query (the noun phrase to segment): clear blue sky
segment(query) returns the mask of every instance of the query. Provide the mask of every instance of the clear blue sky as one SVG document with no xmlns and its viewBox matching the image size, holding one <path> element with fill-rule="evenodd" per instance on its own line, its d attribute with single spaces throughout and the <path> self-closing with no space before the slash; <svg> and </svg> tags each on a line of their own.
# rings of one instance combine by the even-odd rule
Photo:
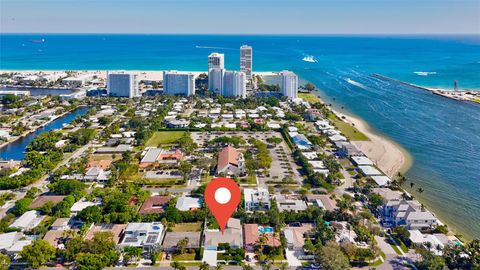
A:
<svg viewBox="0 0 480 270">
<path fill-rule="evenodd" d="M 326 34 L 339 33 L 480 33 L 480 0 L 260 0 L 75 0 L 0 0 L 0 32 L 31 33 L 233 33 L 247 33 L 252 34 L 265 33 L 280 34 L 295 33 L 299 34 L 308 33 Z"/>
</svg>

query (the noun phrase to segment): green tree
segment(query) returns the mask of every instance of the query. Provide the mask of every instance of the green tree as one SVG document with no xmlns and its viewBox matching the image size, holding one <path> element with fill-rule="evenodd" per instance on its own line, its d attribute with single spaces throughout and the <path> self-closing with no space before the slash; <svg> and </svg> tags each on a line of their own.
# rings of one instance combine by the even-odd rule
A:
<svg viewBox="0 0 480 270">
<path fill-rule="evenodd" d="M 314 85 L 311 83 L 307 83 L 304 85 L 304 89 L 306 89 L 306 90 L 311 92 L 311 91 L 315 90 L 315 85 Z"/>
<path fill-rule="evenodd" d="M 445 263 L 445 259 L 440 256 L 435 255 L 430 251 L 426 249 L 423 248 L 416 251 L 421 255 L 421 260 L 416 262 L 416 265 L 419 270 L 444 270 L 448 269 Z"/>
<path fill-rule="evenodd" d="M 13 214 L 17 216 L 19 216 L 25 213 L 29 209 L 28 207 L 32 202 L 33 200 L 30 198 L 26 197 L 21 199 L 16 202 L 14 207 L 11 212 Z"/>
<path fill-rule="evenodd" d="M 102 212 L 98 206 L 89 206 L 84 209 L 80 211 L 77 215 L 78 218 L 83 221 L 87 223 L 98 223 L 102 221 L 103 217 Z"/>
<path fill-rule="evenodd" d="M 99 270 L 104 268 L 108 265 L 107 260 L 107 258 L 102 254 L 80 253 L 76 256 L 77 268 L 79 270 Z"/>
<path fill-rule="evenodd" d="M 143 248 L 133 247 L 126 246 L 128 247 L 124 247 L 123 252 L 123 256 L 126 264 L 128 265 L 132 260 L 135 261 L 139 258 L 140 258 L 143 252 Z"/>
<path fill-rule="evenodd" d="M 185 238 L 178 241 L 176 246 L 177 250 L 178 253 L 180 254 L 184 254 L 189 242 L 189 239 L 185 237 Z"/>
<path fill-rule="evenodd" d="M 4 254 L 0 253 L 0 270 L 7 270 L 9 268 L 10 264 L 10 257 Z"/>
<path fill-rule="evenodd" d="M 38 268 L 45 263 L 52 261 L 55 257 L 56 253 L 56 249 L 52 246 L 45 240 L 34 240 L 31 244 L 24 247 L 20 253 L 21 258 L 26 261 L 34 268 Z"/>
<path fill-rule="evenodd" d="M 50 191 L 56 194 L 61 195 L 65 195 L 82 193 L 86 188 L 86 186 L 84 183 L 77 180 L 61 180 L 49 185 L 49 187 Z"/>
<path fill-rule="evenodd" d="M 337 244 L 333 242 L 328 242 L 326 245 L 319 248 L 316 255 L 316 261 L 322 265 L 324 270 L 338 270 L 349 269 L 349 263 L 348 259 Z"/>
<path fill-rule="evenodd" d="M 185 161 L 181 161 L 178 167 L 178 169 L 182 175 L 183 176 L 183 180 L 186 181 L 192 170 L 193 166 L 191 163 Z"/>
<path fill-rule="evenodd" d="M 180 270 L 178 269 L 182 266 L 181 265 L 179 262 L 175 261 L 174 261 L 170 263 L 170 266 L 176 270 Z"/>
<path fill-rule="evenodd" d="M 206 262 L 205 261 L 199 266 L 199 270 L 210 270 L 210 265 Z M 243 269 L 246 270 L 251 270 L 249 269 Z"/>
</svg>

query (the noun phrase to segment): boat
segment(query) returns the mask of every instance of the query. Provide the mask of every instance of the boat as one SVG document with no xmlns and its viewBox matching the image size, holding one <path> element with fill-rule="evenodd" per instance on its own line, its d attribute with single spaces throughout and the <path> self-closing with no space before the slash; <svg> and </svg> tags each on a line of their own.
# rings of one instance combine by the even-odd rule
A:
<svg viewBox="0 0 480 270">
<path fill-rule="evenodd" d="M 31 40 L 31 42 L 36 43 L 41 43 L 45 42 L 45 39 L 41 38 L 43 39 L 33 40 Z"/>
<path fill-rule="evenodd" d="M 312 56 L 306 56 L 301 60 L 303 61 L 311 63 L 314 63 L 319 62 Z"/>
</svg>

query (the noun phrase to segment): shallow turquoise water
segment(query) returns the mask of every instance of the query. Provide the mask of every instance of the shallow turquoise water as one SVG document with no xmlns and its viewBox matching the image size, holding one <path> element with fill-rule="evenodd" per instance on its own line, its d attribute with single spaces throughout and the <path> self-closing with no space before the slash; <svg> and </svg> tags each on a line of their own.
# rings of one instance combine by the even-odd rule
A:
<svg viewBox="0 0 480 270">
<path fill-rule="evenodd" d="M 100 69 L 156 70 L 171 69 L 200 71 L 207 69 L 207 55 L 214 51 L 226 53 L 226 68 L 239 69 L 239 46 L 243 44 L 252 45 L 254 50 L 254 71 L 265 71 L 292 69 L 302 78 L 313 82 L 322 89 L 321 96 L 338 107 L 344 106 L 347 111 L 365 119 L 373 129 L 393 139 L 412 154 L 415 162 L 407 175 L 415 183 L 415 188 L 422 187 L 426 191 L 416 196 L 440 217 L 463 234 L 480 238 L 480 106 L 453 101 L 422 91 L 372 77 L 371 73 L 377 73 L 419 85 L 435 87 L 452 88 L 454 79 L 458 81 L 460 88 L 480 89 L 480 36 L 208 36 L 186 35 L 0 35 L 0 69 Z M 318 63 L 308 63 L 300 60 L 307 55 L 314 56 Z M 30 40 L 45 38 L 44 43 L 34 43 Z"/>
</svg>

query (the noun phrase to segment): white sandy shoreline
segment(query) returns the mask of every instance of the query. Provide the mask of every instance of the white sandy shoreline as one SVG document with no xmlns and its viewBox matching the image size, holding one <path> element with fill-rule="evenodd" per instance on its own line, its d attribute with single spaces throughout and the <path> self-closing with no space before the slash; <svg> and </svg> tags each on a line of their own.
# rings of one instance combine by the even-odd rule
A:
<svg viewBox="0 0 480 270">
<path fill-rule="evenodd" d="M 404 173 L 409 169 L 412 163 L 412 157 L 406 150 L 396 143 L 384 136 L 378 134 L 373 131 L 368 124 L 368 123 L 361 119 L 347 114 L 334 111 L 336 114 L 346 122 L 355 126 L 358 130 L 366 135 L 370 139 L 367 141 L 351 141 L 356 146 L 369 158 L 375 163 L 377 167 L 383 171 L 388 176 L 392 178 L 399 172 Z"/>
</svg>

